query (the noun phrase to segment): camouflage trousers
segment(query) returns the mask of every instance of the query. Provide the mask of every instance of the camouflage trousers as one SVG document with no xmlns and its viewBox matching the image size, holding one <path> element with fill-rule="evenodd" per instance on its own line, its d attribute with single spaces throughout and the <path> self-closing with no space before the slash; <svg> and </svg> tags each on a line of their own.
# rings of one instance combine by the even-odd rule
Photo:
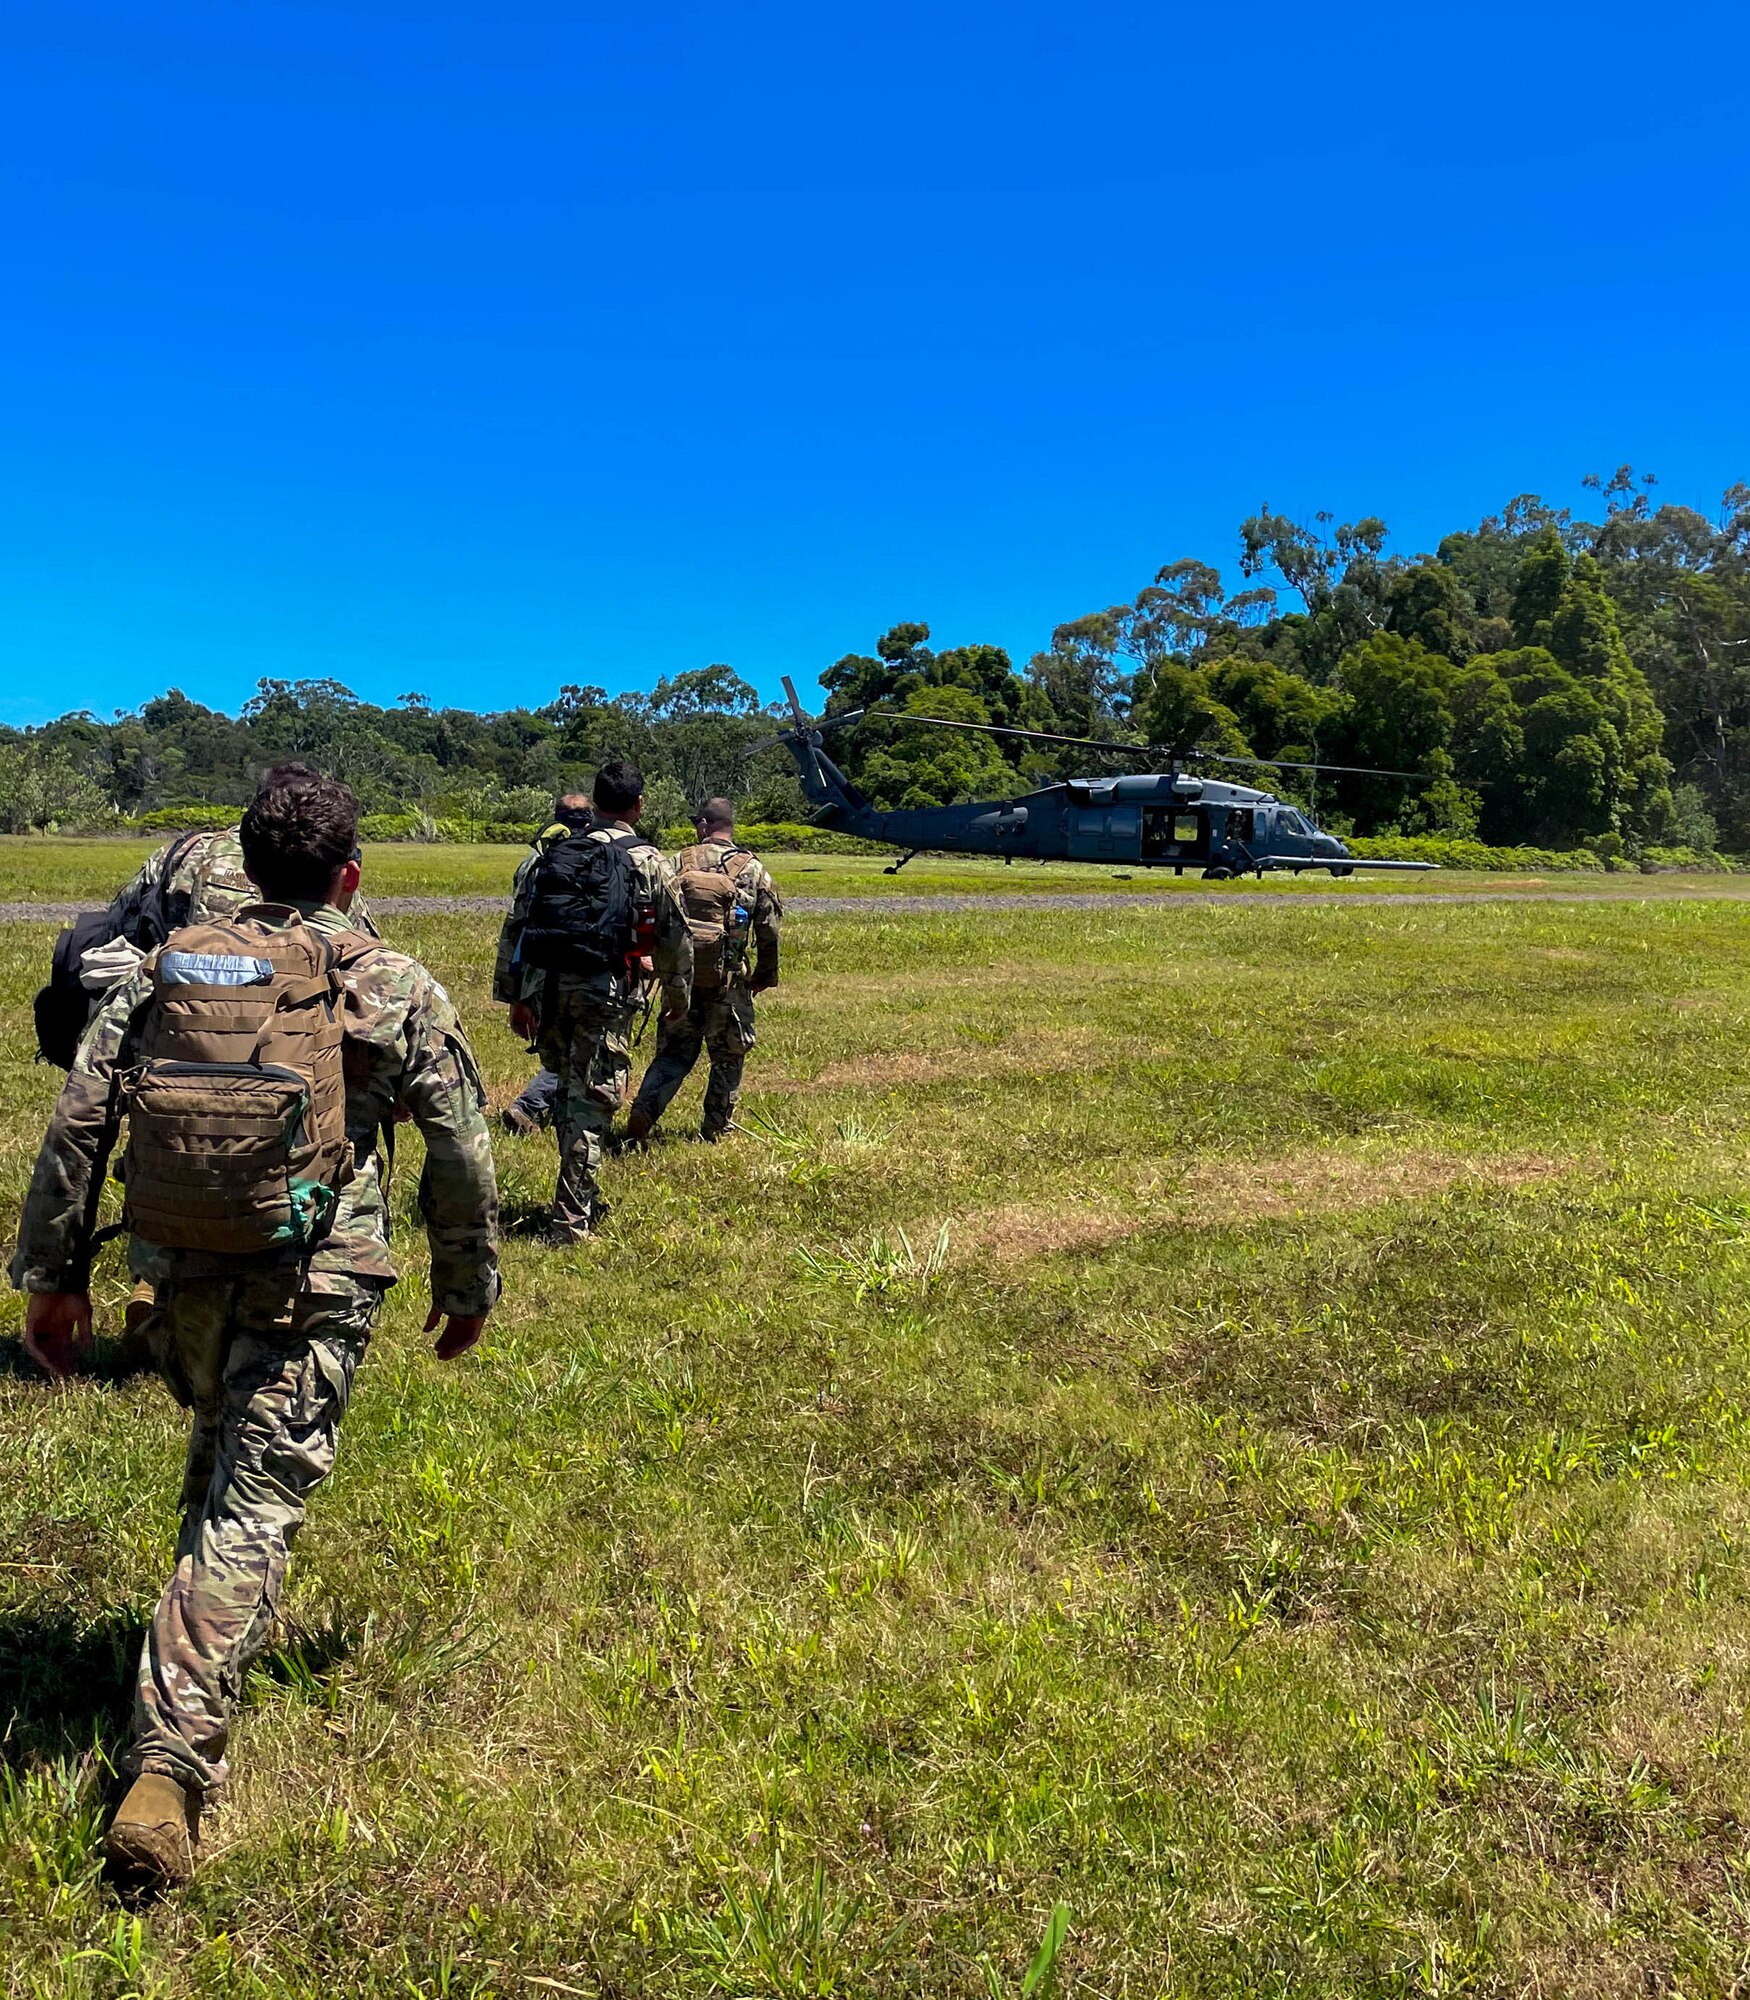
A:
<svg viewBox="0 0 1750 2000">
<path fill-rule="evenodd" d="M 554 1228 L 563 1233 L 580 1234 L 590 1227 L 599 1197 L 599 1176 L 606 1140 L 626 1096 L 630 1078 L 633 1011 L 630 1007 L 605 1007 L 587 997 L 572 998 L 562 991 L 541 1029 L 537 1045 L 542 1064 L 559 1078 L 552 1118 L 560 1157 L 553 1209 Z"/>
<path fill-rule="evenodd" d="M 284 1272 L 259 1272 L 235 1278 L 199 1278 L 162 1285 L 146 1331 L 171 1392 L 192 1411 L 176 1566 L 147 1633 L 139 1665 L 130 1769 L 164 1775 L 205 1795 L 224 1784 L 230 1721 L 247 1669 L 265 1643 L 308 1496 L 330 1471 L 355 1374 L 381 1307 L 382 1287 L 358 1281 L 330 1294 L 297 1293 Z"/>
<path fill-rule="evenodd" d="M 635 1106 L 654 1125 L 698 1062 L 702 1050 L 709 1058 L 709 1074 L 705 1093 L 701 1132 L 706 1139 L 718 1139 L 731 1123 L 740 1096 L 745 1057 L 755 1042 L 754 1001 L 744 986 L 695 989 L 687 1016 L 678 1024 L 659 1023 L 656 1053 L 640 1085 Z"/>
</svg>

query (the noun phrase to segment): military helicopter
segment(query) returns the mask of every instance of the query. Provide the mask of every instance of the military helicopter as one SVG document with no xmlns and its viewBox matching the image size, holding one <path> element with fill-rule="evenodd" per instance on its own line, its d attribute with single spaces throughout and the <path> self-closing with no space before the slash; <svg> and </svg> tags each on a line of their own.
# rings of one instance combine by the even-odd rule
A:
<svg viewBox="0 0 1750 2000">
<path fill-rule="evenodd" d="M 1204 879 L 1220 880 L 1251 873 L 1328 869 L 1334 877 L 1365 871 L 1424 872 L 1435 863 L 1359 859 L 1336 837 L 1321 830 L 1297 808 L 1265 790 L 1191 772 L 1186 764 L 1257 765 L 1302 771 L 1416 778 L 1424 774 L 1362 771 L 1362 767 L 1301 764 L 1200 753 L 1171 753 L 1165 772 L 1067 780 L 1006 801 L 892 810 L 877 810 L 822 750 L 824 731 L 855 726 L 870 710 L 812 719 L 805 711 L 790 677 L 782 681 L 794 725 L 754 748 L 786 747 L 819 825 L 903 849 L 885 872 L 895 874 L 920 852 L 999 855 L 1004 859 L 1070 860 L 1200 871 Z M 1026 729 L 915 716 L 894 717 L 909 724 L 990 734 L 1133 757 L 1152 746 L 1126 745 Z"/>
</svg>

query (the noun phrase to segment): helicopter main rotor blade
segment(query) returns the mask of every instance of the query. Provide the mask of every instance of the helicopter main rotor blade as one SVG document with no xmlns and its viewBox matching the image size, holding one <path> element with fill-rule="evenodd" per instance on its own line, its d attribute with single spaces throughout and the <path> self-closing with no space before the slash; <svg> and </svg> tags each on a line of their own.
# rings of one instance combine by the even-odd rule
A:
<svg viewBox="0 0 1750 2000">
<path fill-rule="evenodd" d="M 888 710 L 868 710 L 869 717 L 909 724 L 1019 738 L 1068 746 L 1090 748 L 1130 755 L 1139 755 L 1156 746 L 1102 739 L 1091 739 L 1012 726 L 968 722 Z"/>
<path fill-rule="evenodd" d="M 1189 758 L 1241 766 L 1257 766 L 1296 771 L 1402 778 L 1411 780 L 1432 781 L 1432 773 L 1391 770 L 1378 767 L 1357 767 L 1320 763 L 1306 763 L 1192 750 L 1181 754 Z"/>
<path fill-rule="evenodd" d="M 796 728 L 805 731 L 810 725 L 810 720 L 800 701 L 793 679 L 786 674 L 780 681 L 788 702 Z"/>
<path fill-rule="evenodd" d="M 1179 750 L 1167 745 L 1087 738 L 1004 725 L 967 722 L 885 710 L 869 710 L 870 717 L 911 724 L 1026 739 L 1132 757 L 1158 753 L 1171 758 L 1300 771 L 1386 777 L 1430 781 L 1431 773 L 1301 762 L 1191 750 Z"/>
</svg>

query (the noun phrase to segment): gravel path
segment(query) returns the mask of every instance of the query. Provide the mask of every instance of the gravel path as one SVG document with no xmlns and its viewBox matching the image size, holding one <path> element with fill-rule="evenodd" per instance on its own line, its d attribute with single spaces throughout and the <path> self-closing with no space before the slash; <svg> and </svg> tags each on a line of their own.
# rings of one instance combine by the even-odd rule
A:
<svg viewBox="0 0 1750 2000">
<path fill-rule="evenodd" d="M 1722 878 L 1719 885 L 1660 887 L 1646 878 L 1630 878 L 1586 888 L 1508 888 L 1462 891 L 1367 890 L 1283 891 L 1260 890 L 894 894 L 863 896 L 790 896 L 784 905 L 789 915 L 925 915 L 938 912 L 1109 909 L 1126 907 L 1300 905 L 1470 905 L 1494 902 L 1589 902 L 1611 900 L 1750 900 L 1750 884 Z M 373 896 L 372 908 L 383 915 L 498 914 L 506 907 L 503 896 Z M 66 923 L 100 903 L 0 901 L 0 923 Z"/>
</svg>

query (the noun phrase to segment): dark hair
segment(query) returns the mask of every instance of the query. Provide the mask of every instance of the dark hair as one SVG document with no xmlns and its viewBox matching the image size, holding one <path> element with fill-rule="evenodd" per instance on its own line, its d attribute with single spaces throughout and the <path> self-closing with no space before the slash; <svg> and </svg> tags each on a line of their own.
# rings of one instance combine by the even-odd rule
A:
<svg viewBox="0 0 1750 2000">
<path fill-rule="evenodd" d="M 240 835 L 245 867 L 250 878 L 270 901 L 317 902 L 326 897 L 336 871 L 356 855 L 358 803 L 348 787 L 300 767 L 278 767 L 267 774 L 241 822 Z"/>
<path fill-rule="evenodd" d="M 257 784 L 258 791 L 299 781 L 312 781 L 320 779 L 324 775 L 313 766 L 301 760 L 291 760 L 274 765 L 260 774 Z"/>
<path fill-rule="evenodd" d="M 617 817 L 634 808 L 643 796 L 645 787 L 643 773 L 636 764 L 624 759 L 607 762 L 597 771 L 593 785 L 594 804 L 606 813 Z"/>
<path fill-rule="evenodd" d="M 555 797 L 553 809 L 553 823 L 562 824 L 575 831 L 584 830 L 593 823 L 593 815 L 586 797 L 576 790 L 568 790 Z"/>
<path fill-rule="evenodd" d="M 735 824 L 735 813 L 732 801 L 726 797 L 716 796 L 706 800 L 695 816 L 697 821 L 706 825 L 733 831 Z"/>
</svg>

